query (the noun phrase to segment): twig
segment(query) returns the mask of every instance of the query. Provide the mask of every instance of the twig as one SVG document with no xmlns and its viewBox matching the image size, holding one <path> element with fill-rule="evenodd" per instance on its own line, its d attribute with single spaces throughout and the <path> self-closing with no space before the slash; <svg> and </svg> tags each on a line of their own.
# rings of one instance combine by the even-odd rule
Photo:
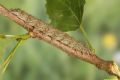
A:
<svg viewBox="0 0 120 80">
<path fill-rule="evenodd" d="M 98 57 L 94 54 L 92 54 L 91 50 L 85 46 L 80 42 L 79 42 L 67 34 L 58 30 L 58 29 L 53 28 L 51 25 L 47 24 L 43 21 L 40 20 L 25 12 L 19 9 L 17 9 L 9 10 L 4 7 L 1 4 L 0 7 L 0 14 L 3 14 L 5 16 L 9 17 L 9 18 L 17 23 L 23 27 L 30 33 L 31 37 L 36 38 L 41 40 L 41 39 L 57 47 L 65 52 L 82 60 L 92 64 L 96 66 L 96 67 L 109 73 L 109 74 L 117 76 L 119 79 L 120 77 L 120 72 L 117 65 L 112 61 L 106 61 Z"/>
<path fill-rule="evenodd" d="M 12 51 L 11 51 L 9 55 L 2 64 L 0 68 L 1 71 L 2 69 L 1 74 L 2 75 L 3 75 L 9 64 L 11 60 L 14 55 L 16 50 L 24 40 L 20 39 L 22 40 L 19 40 L 17 44 Z"/>
</svg>

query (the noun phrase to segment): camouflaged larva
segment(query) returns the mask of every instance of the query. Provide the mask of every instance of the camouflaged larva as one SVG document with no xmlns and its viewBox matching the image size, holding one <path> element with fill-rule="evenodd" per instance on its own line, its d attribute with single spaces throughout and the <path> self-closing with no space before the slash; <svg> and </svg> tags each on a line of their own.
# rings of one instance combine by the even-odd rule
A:
<svg viewBox="0 0 120 80">
<path fill-rule="evenodd" d="M 18 16 L 18 18 L 26 22 L 24 23 L 27 25 L 29 25 L 33 27 L 33 31 L 37 31 L 41 33 L 46 36 L 50 37 L 52 41 L 53 39 L 61 43 L 61 44 L 65 44 L 64 45 L 69 47 L 70 48 L 74 49 L 75 50 L 82 50 L 83 45 L 82 44 L 78 42 L 77 44 L 77 42 L 73 40 L 73 38 L 67 35 L 67 34 L 60 31 L 52 27 L 50 27 L 52 26 L 48 24 L 41 21 L 42 20 L 37 19 L 34 17 L 30 15 L 29 15 L 25 12 L 19 9 L 15 9 L 11 10 L 12 13 Z"/>
</svg>

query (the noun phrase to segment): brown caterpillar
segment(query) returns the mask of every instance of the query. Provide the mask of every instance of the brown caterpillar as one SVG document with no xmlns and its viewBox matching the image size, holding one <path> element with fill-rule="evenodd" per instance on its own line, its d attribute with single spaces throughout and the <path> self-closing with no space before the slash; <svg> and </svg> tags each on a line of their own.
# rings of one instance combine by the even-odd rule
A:
<svg viewBox="0 0 120 80">
<path fill-rule="evenodd" d="M 11 13 L 15 15 L 21 20 L 25 23 L 24 28 L 28 29 L 28 30 L 34 34 L 31 35 L 35 34 L 33 35 L 38 37 L 37 38 L 39 37 L 41 40 L 41 38 L 54 45 L 61 48 L 62 50 L 66 51 L 67 49 L 71 49 L 72 52 L 69 53 L 74 53 L 74 55 L 84 56 L 84 54 L 86 54 L 90 55 L 91 51 L 81 43 L 75 40 L 70 36 L 66 33 L 62 32 L 59 30 L 55 28 L 54 28 L 50 25 L 38 19 L 23 11 L 19 9 L 13 9 L 9 11 L 11 12 Z M 31 26 L 32 27 L 27 27 L 27 26 Z M 81 54 L 83 55 L 80 55 Z"/>
<path fill-rule="evenodd" d="M 62 32 L 59 30 L 52 27 L 50 26 L 52 25 L 47 24 L 40 20 L 19 9 L 9 10 L 0 4 L 0 14 L 1 14 L 8 17 L 12 20 L 14 21 L 25 28 L 25 29 L 29 30 L 28 31 L 30 35 L 31 33 L 32 37 L 35 37 L 39 39 L 42 39 L 47 42 L 54 45 L 55 46 L 66 52 L 71 55 L 88 62 L 95 65 L 97 67 L 102 70 L 106 71 L 110 74 L 114 75 L 118 77 L 119 80 L 120 78 L 120 73 L 117 65 L 112 61 L 106 61 L 98 57 L 94 54 L 90 54 L 92 53 L 89 48 L 85 47 L 84 45 L 73 38 L 67 34 L 63 32 Z"/>
</svg>

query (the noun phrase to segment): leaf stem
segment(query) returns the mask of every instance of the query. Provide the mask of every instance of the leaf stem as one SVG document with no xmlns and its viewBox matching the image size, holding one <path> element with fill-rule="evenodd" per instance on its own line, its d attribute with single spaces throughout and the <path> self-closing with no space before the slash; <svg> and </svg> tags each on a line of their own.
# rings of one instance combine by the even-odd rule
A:
<svg viewBox="0 0 120 80">
<path fill-rule="evenodd" d="M 80 25 L 80 29 L 83 35 L 87 41 L 88 45 L 91 50 L 91 51 L 95 52 L 95 50 L 90 42 L 90 41 L 86 32 L 82 25 Z"/>
<path fill-rule="evenodd" d="M 2 62 L 1 68 L 0 68 L 2 72 L 0 73 L 3 75 L 7 67 L 14 55 L 17 48 L 21 45 L 24 40 L 20 39 L 22 40 L 19 40 L 15 47 L 13 49 L 10 53 L 9 55 L 3 63 Z"/>
<path fill-rule="evenodd" d="M 15 40 L 19 39 L 23 39 L 24 40 L 30 38 L 30 36 L 27 32 L 26 34 L 20 35 L 8 35 L 0 34 L 0 39 L 17 39 Z"/>
<path fill-rule="evenodd" d="M 7 67 L 15 53 L 16 49 L 20 46 L 23 41 L 31 37 L 30 36 L 27 32 L 26 34 L 20 35 L 6 35 L 0 34 L 0 39 L 16 39 L 18 42 L 14 48 L 13 49 L 5 60 L 6 61 L 2 61 L 4 62 L 0 65 L 0 67 L 1 72 L 0 73 L 3 75 Z"/>
</svg>

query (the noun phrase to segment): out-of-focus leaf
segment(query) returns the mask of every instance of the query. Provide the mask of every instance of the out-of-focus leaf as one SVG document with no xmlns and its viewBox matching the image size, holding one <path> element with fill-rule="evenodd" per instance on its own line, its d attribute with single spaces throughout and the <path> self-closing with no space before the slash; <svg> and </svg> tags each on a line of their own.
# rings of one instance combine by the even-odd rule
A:
<svg viewBox="0 0 120 80">
<path fill-rule="evenodd" d="M 82 19 L 84 4 L 85 4 L 85 0 L 47 0 L 47 5 L 46 3 L 47 10 L 47 14 L 48 12 L 49 17 L 51 20 L 51 24 L 58 28 L 59 29 L 63 31 L 69 31 L 78 29 L 80 26 L 80 24 Z"/>
</svg>

